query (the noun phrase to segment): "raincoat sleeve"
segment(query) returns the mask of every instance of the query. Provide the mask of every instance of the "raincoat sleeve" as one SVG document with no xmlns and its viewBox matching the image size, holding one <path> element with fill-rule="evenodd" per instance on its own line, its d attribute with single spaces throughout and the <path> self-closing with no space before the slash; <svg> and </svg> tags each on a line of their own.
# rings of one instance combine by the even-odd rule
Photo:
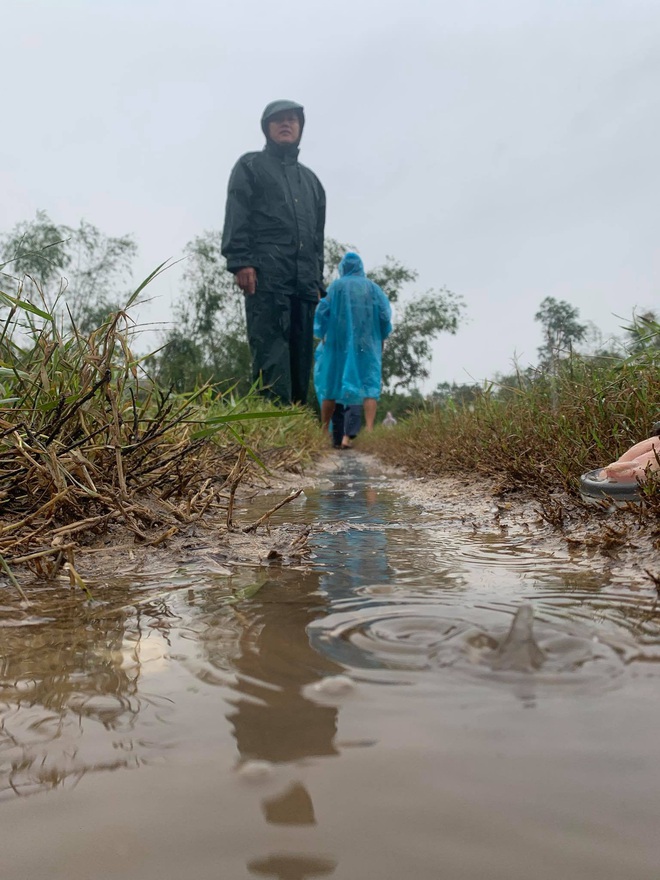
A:
<svg viewBox="0 0 660 880">
<path fill-rule="evenodd" d="M 324 339 L 327 333 L 330 314 L 330 305 L 331 301 L 332 285 L 329 289 L 326 297 L 320 300 L 315 311 L 314 322 L 314 336 L 318 338 Z"/>
<path fill-rule="evenodd" d="M 255 263 L 252 252 L 251 229 L 251 208 L 253 192 L 253 183 L 252 174 L 244 156 L 239 159 L 232 171 L 229 181 L 222 241 L 222 252 L 227 261 L 227 269 L 234 273 L 245 267 L 254 267 Z"/>
<path fill-rule="evenodd" d="M 387 297 L 380 287 L 374 284 L 377 291 L 378 304 L 380 325 L 381 339 L 384 340 L 392 333 L 391 314 L 391 305 Z"/>
<path fill-rule="evenodd" d="M 315 241 L 316 241 L 316 251 L 318 255 L 319 263 L 319 277 L 321 280 L 321 290 L 323 295 L 326 295 L 322 285 L 324 269 L 324 233 L 326 213 L 326 195 L 323 187 L 318 181 L 319 191 L 319 196 L 317 212 L 317 221 Z"/>
</svg>

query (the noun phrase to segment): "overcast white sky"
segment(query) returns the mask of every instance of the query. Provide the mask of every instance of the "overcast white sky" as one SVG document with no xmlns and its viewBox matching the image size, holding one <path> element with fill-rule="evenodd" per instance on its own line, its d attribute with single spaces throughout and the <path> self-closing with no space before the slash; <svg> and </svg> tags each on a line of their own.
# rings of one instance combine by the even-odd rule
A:
<svg viewBox="0 0 660 880">
<path fill-rule="evenodd" d="M 239 154 L 262 146 L 259 118 L 266 102 L 287 97 L 305 104 L 307 121 L 300 159 L 318 174 L 328 193 L 327 235 L 357 245 L 369 269 L 391 254 L 419 272 L 419 289 L 446 286 L 465 297 L 470 320 L 455 337 L 442 336 L 436 347 L 431 382 L 479 380 L 509 368 L 515 352 L 523 365 L 534 361 L 541 334 L 533 316 L 545 295 L 568 300 L 606 333 L 616 332 L 633 309 L 658 308 L 658 164 L 660 160 L 660 2 L 649 0 L 339 0 L 253 0 L 249 3 L 201 0 L 3 0 L 2 9 L 0 183 L 0 232 L 44 209 L 55 222 L 74 225 L 83 217 L 111 235 L 134 233 L 140 249 L 136 281 L 167 257 L 177 257 L 195 234 L 222 226 L 227 177 Z M 176 269 L 153 286 L 156 303 L 146 317 L 167 320 L 179 281 Z"/>
</svg>

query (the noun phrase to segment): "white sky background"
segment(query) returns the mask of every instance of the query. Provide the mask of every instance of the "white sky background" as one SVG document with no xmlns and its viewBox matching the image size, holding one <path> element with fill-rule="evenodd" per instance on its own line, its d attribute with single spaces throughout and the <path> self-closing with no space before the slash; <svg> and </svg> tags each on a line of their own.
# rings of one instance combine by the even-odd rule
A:
<svg viewBox="0 0 660 880">
<path fill-rule="evenodd" d="M 135 234 L 140 249 L 136 282 L 167 257 L 179 257 L 186 243 L 205 229 L 222 227 L 227 178 L 238 155 L 264 145 L 258 121 L 266 102 L 287 97 L 305 104 L 307 120 L 300 159 L 318 174 L 328 195 L 327 234 L 358 246 L 368 270 L 390 254 L 419 272 L 418 290 L 446 286 L 465 297 L 470 321 L 454 337 L 442 336 L 436 346 L 429 391 L 438 381 L 478 381 L 510 368 L 515 353 L 523 366 L 535 360 L 541 334 L 533 316 L 545 295 L 567 300 L 606 334 L 616 333 L 634 309 L 658 308 L 658 165 L 660 161 L 660 2 L 647 0 L 339 0 L 329 4 L 305 0 L 187 0 L 3 0 L 2 9 L 0 183 L 0 232 L 44 209 L 55 222 L 74 225 L 83 217 L 110 235 Z M 155 302 L 139 314 L 142 319 L 169 320 L 180 273 L 174 269 L 151 287 Z"/>
</svg>

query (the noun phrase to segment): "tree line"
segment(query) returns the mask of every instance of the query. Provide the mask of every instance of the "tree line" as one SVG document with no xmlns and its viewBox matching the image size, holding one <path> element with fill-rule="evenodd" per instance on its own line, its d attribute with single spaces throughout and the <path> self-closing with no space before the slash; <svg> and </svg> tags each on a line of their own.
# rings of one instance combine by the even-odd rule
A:
<svg viewBox="0 0 660 880">
<path fill-rule="evenodd" d="M 10 286 L 26 300 L 37 301 L 69 327 L 83 334 L 89 333 L 122 308 L 130 296 L 129 280 L 138 245 L 131 234 L 112 238 L 84 219 L 76 228 L 55 223 L 41 210 L 32 220 L 21 222 L 0 238 L 0 269 L 3 286 Z M 162 332 L 156 352 L 146 361 L 150 376 L 162 385 L 178 392 L 189 391 L 207 381 L 246 392 L 250 384 L 250 361 L 242 299 L 221 255 L 221 230 L 208 230 L 195 237 L 185 248 L 180 292 L 173 305 L 170 327 Z M 442 383 L 425 399 L 419 391 L 420 384 L 429 378 L 433 344 L 441 333 L 456 333 L 465 317 L 466 306 L 462 297 L 445 288 L 416 291 L 417 272 L 389 255 L 384 262 L 367 273 L 384 291 L 395 308 L 394 330 L 386 345 L 383 358 L 383 403 L 397 414 L 426 403 L 467 404 L 484 389 L 478 385 Z M 495 393 L 504 395 L 532 380 L 537 373 L 556 370 L 561 361 L 580 348 L 590 334 L 597 339 L 598 330 L 581 321 L 577 307 L 548 296 L 540 304 L 534 318 L 541 326 L 543 344 L 538 348 L 538 364 L 495 378 Z M 660 347 L 660 330 L 655 312 L 633 316 L 622 344 L 596 346 L 592 356 L 603 358 L 621 357 L 627 352 Z M 332 282 L 343 254 L 354 247 L 329 237 L 325 244 L 325 286 Z"/>
<path fill-rule="evenodd" d="M 10 232 L 0 236 L 0 261 L 5 280 L 19 288 L 24 298 L 40 301 L 47 309 L 80 333 L 88 333 L 119 309 L 129 296 L 127 281 L 138 248 L 133 236 L 110 237 L 85 220 L 77 228 L 55 224 L 43 210 L 34 219 L 17 224 Z M 149 363 L 153 379 L 182 393 L 209 381 L 234 386 L 242 393 L 250 386 L 250 361 L 242 299 L 221 253 L 222 230 L 208 230 L 197 236 L 185 246 L 181 291 L 173 305 L 170 326 L 159 341 L 158 350 Z M 379 284 L 397 310 L 396 324 L 383 355 L 383 387 L 396 394 L 411 392 L 429 376 L 433 342 L 441 332 L 456 333 L 466 309 L 462 298 L 445 288 L 407 294 L 405 290 L 417 281 L 417 273 L 391 256 L 368 273 Z M 329 237 L 325 244 L 325 287 L 332 282 L 343 254 L 353 248 Z"/>
</svg>

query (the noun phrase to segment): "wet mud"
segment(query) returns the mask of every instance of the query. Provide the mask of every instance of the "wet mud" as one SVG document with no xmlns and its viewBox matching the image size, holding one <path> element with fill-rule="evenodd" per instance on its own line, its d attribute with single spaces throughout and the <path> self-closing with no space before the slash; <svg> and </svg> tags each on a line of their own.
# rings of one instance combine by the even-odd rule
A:
<svg viewBox="0 0 660 880">
<path fill-rule="evenodd" d="M 656 730 L 660 721 L 660 614 L 655 587 L 640 569 L 559 540 L 531 503 L 517 506 L 454 481 L 433 484 L 405 478 L 352 451 L 327 458 L 299 497 L 280 508 L 257 533 L 236 532 L 232 548 L 204 532 L 162 553 L 102 556 L 89 569 L 92 599 L 61 584 L 36 584 L 27 608 L 6 588 L 0 596 L 0 813 L 5 833 L 0 864 L 3 878 L 247 878 L 454 878 L 462 880 L 575 877 L 585 880 L 656 878 L 660 849 L 656 833 L 660 801 Z M 293 488 L 287 480 L 266 495 L 244 496 L 237 504 L 237 523 L 253 522 Z"/>
</svg>

